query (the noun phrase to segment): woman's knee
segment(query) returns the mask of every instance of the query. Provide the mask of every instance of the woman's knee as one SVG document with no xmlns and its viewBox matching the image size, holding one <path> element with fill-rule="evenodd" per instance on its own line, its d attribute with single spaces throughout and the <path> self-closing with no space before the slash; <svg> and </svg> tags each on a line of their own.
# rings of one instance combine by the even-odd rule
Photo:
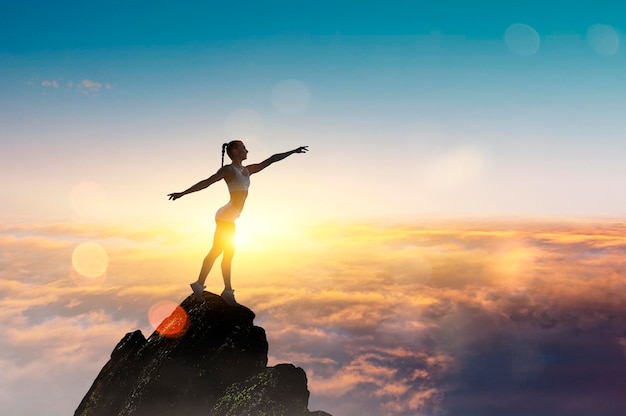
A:
<svg viewBox="0 0 626 416">
<path fill-rule="evenodd" d="M 226 260 L 232 260 L 232 259 L 234 256 L 234 250 L 229 250 L 227 249 L 223 251 L 223 259 Z"/>
<path fill-rule="evenodd" d="M 205 259 L 206 260 L 213 260 L 213 261 L 223 252 L 223 248 L 219 247 L 213 247 L 206 256 Z"/>
</svg>

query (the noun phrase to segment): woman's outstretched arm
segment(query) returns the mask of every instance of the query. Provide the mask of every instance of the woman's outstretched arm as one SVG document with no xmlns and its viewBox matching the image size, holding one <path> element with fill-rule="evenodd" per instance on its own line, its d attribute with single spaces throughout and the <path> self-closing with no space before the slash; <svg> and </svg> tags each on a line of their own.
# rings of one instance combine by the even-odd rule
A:
<svg viewBox="0 0 626 416">
<path fill-rule="evenodd" d="M 302 146 L 287 152 L 272 155 L 272 156 L 262 162 L 257 164 L 247 165 L 246 167 L 251 175 L 264 169 L 273 163 L 280 161 L 291 155 L 295 153 L 304 153 L 308 151 L 308 146 Z"/>
<path fill-rule="evenodd" d="M 175 200 L 187 194 L 199 191 L 206 188 L 212 184 L 220 180 L 225 178 L 227 170 L 225 167 L 222 167 L 214 174 L 208 178 L 201 181 L 188 188 L 188 189 L 182 192 L 177 192 L 168 194 L 170 200 Z"/>
</svg>

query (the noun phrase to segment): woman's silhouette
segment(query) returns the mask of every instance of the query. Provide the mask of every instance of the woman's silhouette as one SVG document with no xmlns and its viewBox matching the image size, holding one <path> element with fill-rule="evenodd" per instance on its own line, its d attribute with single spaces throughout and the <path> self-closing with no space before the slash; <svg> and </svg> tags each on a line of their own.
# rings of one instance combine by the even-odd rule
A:
<svg viewBox="0 0 626 416">
<path fill-rule="evenodd" d="M 231 306 L 238 305 L 234 297 L 234 291 L 231 285 L 231 264 L 234 253 L 235 221 L 239 216 L 244 206 L 250 183 L 250 175 L 257 173 L 264 169 L 273 163 L 282 160 L 295 153 L 304 153 L 308 150 L 308 146 L 303 146 L 287 152 L 273 155 L 261 163 L 243 166 L 242 162 L 247 159 L 248 151 L 242 141 L 236 140 L 222 145 L 222 166 L 216 173 L 192 186 L 185 191 L 168 194 L 170 200 L 175 200 L 187 194 L 201 190 L 223 179 L 225 180 L 229 189 L 230 197 L 229 202 L 218 210 L 215 217 L 216 224 L 213 245 L 203 262 L 201 270 L 197 281 L 190 284 L 194 294 L 198 300 L 203 300 L 204 283 L 218 255 L 223 254 L 221 266 L 225 288 L 221 295 L 224 300 Z M 232 162 L 231 164 L 224 166 L 224 153 L 227 153 Z"/>
</svg>

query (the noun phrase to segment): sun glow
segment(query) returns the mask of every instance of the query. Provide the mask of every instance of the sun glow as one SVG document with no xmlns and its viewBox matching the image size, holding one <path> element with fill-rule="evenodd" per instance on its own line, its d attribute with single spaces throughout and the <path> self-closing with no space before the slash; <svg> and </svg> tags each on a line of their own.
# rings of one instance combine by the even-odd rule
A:
<svg viewBox="0 0 626 416">
<path fill-rule="evenodd" d="M 256 252 L 263 252 L 269 249 L 284 248 L 288 247 L 293 243 L 293 239 L 301 235 L 302 231 L 294 224 L 285 219 L 275 218 L 270 215 L 263 215 L 261 221 L 244 218 L 238 220 L 236 234 L 236 246 L 247 251 Z"/>
</svg>

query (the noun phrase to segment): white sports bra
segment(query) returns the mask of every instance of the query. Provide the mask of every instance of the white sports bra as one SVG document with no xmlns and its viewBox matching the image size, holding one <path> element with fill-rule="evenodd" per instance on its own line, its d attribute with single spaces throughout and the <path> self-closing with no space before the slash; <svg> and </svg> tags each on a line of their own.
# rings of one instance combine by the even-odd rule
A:
<svg viewBox="0 0 626 416">
<path fill-rule="evenodd" d="M 238 191 L 247 191 L 250 185 L 250 176 L 244 175 L 240 169 L 231 164 L 232 167 L 235 173 L 235 175 L 230 182 L 227 182 L 227 187 L 228 185 L 229 192 Z M 245 168 L 244 166 L 244 170 L 248 170 Z"/>
</svg>

